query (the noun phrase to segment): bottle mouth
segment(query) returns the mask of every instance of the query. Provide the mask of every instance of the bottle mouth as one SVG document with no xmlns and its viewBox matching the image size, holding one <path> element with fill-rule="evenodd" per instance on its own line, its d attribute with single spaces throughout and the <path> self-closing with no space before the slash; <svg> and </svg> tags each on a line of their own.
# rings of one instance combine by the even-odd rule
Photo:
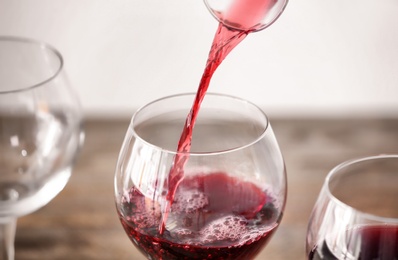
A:
<svg viewBox="0 0 398 260">
<path fill-rule="evenodd" d="M 27 38 L 16 37 L 12 36 L 0 36 L 0 94 L 2 94 L 25 91 L 42 86 L 53 80 L 55 78 L 61 73 L 64 64 L 62 54 L 53 47 L 46 43 Z"/>
<path fill-rule="evenodd" d="M 256 32 L 265 29 L 274 23 L 281 15 L 287 6 L 288 0 L 254 0 L 249 2 L 241 0 L 204 0 L 205 5 L 214 18 L 228 28 L 232 30 L 236 30 L 250 32 Z M 245 11 L 244 15 L 241 14 Z"/>
</svg>

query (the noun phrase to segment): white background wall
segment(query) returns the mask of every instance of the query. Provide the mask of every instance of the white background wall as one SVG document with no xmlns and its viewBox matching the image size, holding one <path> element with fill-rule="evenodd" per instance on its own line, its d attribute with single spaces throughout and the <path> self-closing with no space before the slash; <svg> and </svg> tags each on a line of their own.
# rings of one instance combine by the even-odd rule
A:
<svg viewBox="0 0 398 260">
<path fill-rule="evenodd" d="M 250 100 L 261 106 L 272 116 L 366 116 L 371 115 L 398 116 L 398 0 L 291 0 L 285 12 L 277 22 L 266 30 L 249 35 L 227 58 L 216 73 L 210 87 L 210 91 L 236 95 Z M 162 96 L 182 92 L 195 92 L 197 87 L 217 25 L 216 21 L 209 13 L 201 0 L 0 0 L 0 34 L 35 38 L 52 44 L 63 54 L 70 79 L 79 95 L 86 113 L 92 116 L 130 116 L 137 107 Z"/>
</svg>

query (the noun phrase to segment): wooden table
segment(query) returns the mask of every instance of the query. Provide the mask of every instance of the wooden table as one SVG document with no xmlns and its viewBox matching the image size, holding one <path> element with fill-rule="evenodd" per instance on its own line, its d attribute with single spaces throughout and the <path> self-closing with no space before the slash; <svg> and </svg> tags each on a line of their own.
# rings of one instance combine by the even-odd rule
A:
<svg viewBox="0 0 398 260">
<path fill-rule="evenodd" d="M 116 213 L 113 194 L 113 181 L 116 162 L 129 120 L 87 120 L 86 125 L 86 141 L 78 160 L 72 177 L 66 188 L 48 205 L 34 213 L 19 219 L 16 237 L 16 259 L 128 259 L 139 260 L 144 258 L 132 245 L 121 226 Z M 325 176 L 336 164 L 352 158 L 383 153 L 398 153 L 398 119 L 336 119 L 324 120 L 308 119 L 304 120 L 270 119 L 285 158 L 288 174 L 288 200 L 284 217 L 280 226 L 273 238 L 257 259 L 285 260 L 290 259 L 306 259 L 305 252 L 306 229 L 309 216 Z"/>
</svg>

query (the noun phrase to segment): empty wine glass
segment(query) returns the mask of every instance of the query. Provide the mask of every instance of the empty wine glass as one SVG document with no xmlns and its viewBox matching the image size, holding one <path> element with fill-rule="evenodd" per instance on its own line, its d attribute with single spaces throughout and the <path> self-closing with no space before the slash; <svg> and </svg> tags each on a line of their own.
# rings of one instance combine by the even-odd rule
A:
<svg viewBox="0 0 398 260">
<path fill-rule="evenodd" d="M 244 31 L 259 31 L 266 28 L 275 22 L 283 12 L 289 0 L 204 0 L 206 6 L 210 12 L 219 22 L 223 23 L 226 27 Z"/>
<path fill-rule="evenodd" d="M 3 36 L 0 40 L 0 221 L 1 253 L 2 259 L 14 259 L 14 238 L 17 218 L 30 213 L 45 205 L 63 189 L 69 179 L 76 154 L 83 140 L 81 110 L 77 98 L 68 85 L 63 66 L 63 59 L 58 51 L 46 44 L 27 39 Z"/>
<path fill-rule="evenodd" d="M 309 259 L 358 259 L 365 260 L 376 259 L 389 260 L 398 259 L 398 155 L 378 155 L 349 161 L 341 164 L 333 169 L 329 174 L 326 179 L 314 208 L 309 222 L 306 251 Z"/>
<path fill-rule="evenodd" d="M 196 94 L 182 94 L 159 99 L 138 110 L 132 118 L 119 157 L 115 177 L 115 192 L 117 211 L 124 229 L 134 245 L 149 259 L 252 259 L 263 248 L 277 228 L 281 220 L 286 198 L 286 178 L 284 161 L 269 121 L 266 116 L 258 107 L 247 101 L 230 96 L 208 93 L 203 102 L 193 132 L 191 152 L 180 154 L 176 153 L 177 144 L 187 115 Z M 178 185 L 169 212 L 165 206 L 168 202 L 166 196 L 169 189 L 169 175 L 180 156 L 187 158 L 183 168 L 184 176 Z"/>
</svg>

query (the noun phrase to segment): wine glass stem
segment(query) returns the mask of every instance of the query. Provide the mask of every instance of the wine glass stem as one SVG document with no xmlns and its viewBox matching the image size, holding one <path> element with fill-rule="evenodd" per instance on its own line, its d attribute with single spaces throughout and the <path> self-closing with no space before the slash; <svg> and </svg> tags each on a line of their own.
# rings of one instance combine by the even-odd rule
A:
<svg viewBox="0 0 398 260">
<path fill-rule="evenodd" d="M 15 252 L 14 247 L 15 234 L 16 230 L 17 219 L 8 219 L 0 222 L 0 231 L 1 253 L 1 259 L 8 260 L 14 260 L 14 256 Z"/>
</svg>

